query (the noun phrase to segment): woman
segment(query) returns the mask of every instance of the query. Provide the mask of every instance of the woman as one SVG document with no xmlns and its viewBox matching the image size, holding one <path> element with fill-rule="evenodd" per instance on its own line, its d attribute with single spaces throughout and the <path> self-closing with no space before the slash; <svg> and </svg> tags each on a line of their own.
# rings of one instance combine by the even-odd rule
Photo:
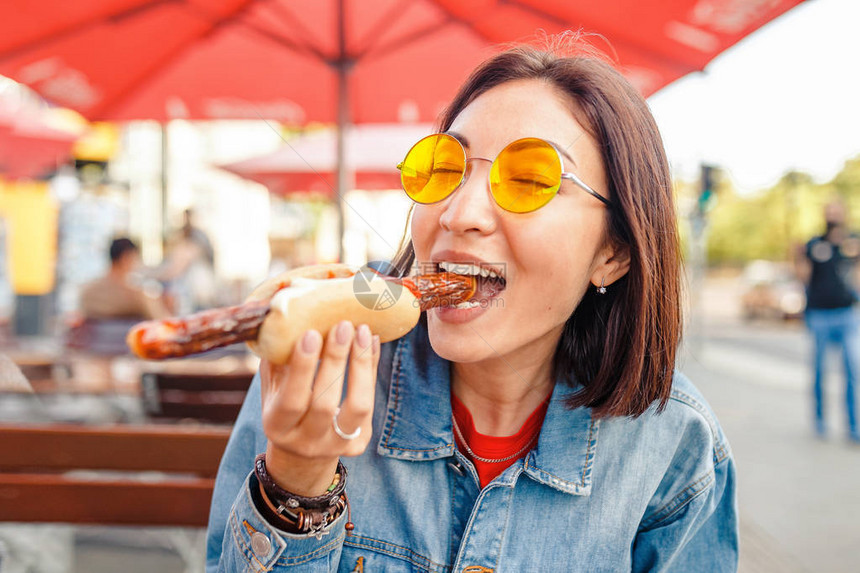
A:
<svg viewBox="0 0 860 573">
<path fill-rule="evenodd" d="M 668 166 L 656 126 L 643 99 L 613 68 L 592 57 L 558 57 L 526 47 L 495 56 L 476 69 L 442 117 L 439 133 L 416 144 L 400 166 L 405 191 L 415 200 L 410 241 L 394 261 L 397 268 L 432 267 L 473 274 L 483 270 L 478 305 L 430 310 L 410 334 L 380 348 L 366 327 L 341 323 L 325 336 L 308 331 L 285 369 L 262 363 L 259 384 L 249 394 L 220 469 L 210 522 L 208 553 L 209 570 L 396 571 L 731 571 L 737 567 L 737 535 L 734 470 L 727 443 L 712 413 L 690 381 L 672 371 L 680 332 L 679 256 Z M 340 492 L 345 482 L 351 511 Z"/>
</svg>

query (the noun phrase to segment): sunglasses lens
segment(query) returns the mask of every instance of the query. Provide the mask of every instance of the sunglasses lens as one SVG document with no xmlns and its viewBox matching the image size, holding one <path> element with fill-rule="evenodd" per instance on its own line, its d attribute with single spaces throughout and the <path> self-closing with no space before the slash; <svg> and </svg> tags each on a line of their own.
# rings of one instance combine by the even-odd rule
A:
<svg viewBox="0 0 860 573">
<path fill-rule="evenodd" d="M 410 198 L 419 203 L 433 203 L 443 200 L 461 184 L 465 171 L 466 160 L 463 148 L 457 140 L 450 136 L 442 134 L 435 134 L 424 138 L 411 148 L 401 166 L 401 183 L 404 190 Z"/>
<path fill-rule="evenodd" d="M 556 194 L 560 185 L 562 168 L 558 152 L 547 142 L 534 138 L 524 138 L 509 144 L 498 156 L 492 165 L 490 173 L 491 190 L 497 203 L 505 210 L 518 213 L 523 213 L 533 211 L 547 204 Z"/>
</svg>

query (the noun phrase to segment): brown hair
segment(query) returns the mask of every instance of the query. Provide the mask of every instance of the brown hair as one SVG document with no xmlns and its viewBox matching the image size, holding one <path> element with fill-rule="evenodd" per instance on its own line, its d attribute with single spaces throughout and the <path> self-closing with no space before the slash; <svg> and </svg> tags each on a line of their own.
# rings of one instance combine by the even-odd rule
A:
<svg viewBox="0 0 860 573">
<path fill-rule="evenodd" d="M 613 204 L 608 210 L 607 240 L 628 251 L 630 258 L 629 271 L 602 295 L 590 288 L 566 323 L 553 360 L 553 378 L 581 388 L 567 403 L 571 407 L 590 406 L 598 416 L 639 416 L 657 400 L 662 410 L 670 395 L 676 351 L 681 335 L 680 255 L 670 173 L 660 134 L 644 98 L 609 64 L 589 52 L 565 57 L 525 45 L 500 53 L 481 64 L 466 81 L 440 119 L 440 132 L 448 129 L 458 114 L 479 95 L 498 85 L 512 80 L 539 79 L 552 84 L 578 105 L 577 119 L 598 142 L 609 185 L 609 196 Z M 411 241 L 404 243 L 392 263 L 403 272 L 408 272 L 415 258 Z"/>
</svg>

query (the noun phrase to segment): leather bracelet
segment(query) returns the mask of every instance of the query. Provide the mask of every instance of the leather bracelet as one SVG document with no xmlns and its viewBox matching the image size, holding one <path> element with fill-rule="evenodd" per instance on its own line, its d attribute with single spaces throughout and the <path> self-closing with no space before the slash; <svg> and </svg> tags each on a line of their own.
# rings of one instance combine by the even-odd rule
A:
<svg viewBox="0 0 860 573">
<path fill-rule="evenodd" d="M 287 492 L 275 484 L 267 473 L 265 465 L 265 455 L 260 455 L 255 461 L 255 470 L 251 483 L 251 494 L 255 505 L 265 520 L 274 526 L 289 533 L 314 535 L 318 540 L 330 532 L 327 528 L 342 515 L 344 509 L 347 509 L 347 520 L 344 527 L 350 535 L 355 526 L 351 521 L 351 510 L 345 490 L 346 468 L 338 462 L 338 471 L 328 492 L 322 496 L 308 498 Z M 326 504 L 318 508 L 310 508 L 303 506 L 288 508 L 283 501 L 272 499 L 259 476 L 262 473 L 279 490 L 289 496 L 285 502 L 292 504 L 300 499 L 315 502 L 324 499 L 330 498 Z"/>
<path fill-rule="evenodd" d="M 347 470 L 340 460 L 338 462 L 335 480 L 332 487 L 326 493 L 319 496 L 311 497 L 301 496 L 287 491 L 276 484 L 267 471 L 265 460 L 265 453 L 260 453 L 255 460 L 255 474 L 268 498 L 274 505 L 293 510 L 301 509 L 324 510 L 336 505 L 345 488 L 347 475 Z"/>
<path fill-rule="evenodd" d="M 277 510 L 267 498 L 255 474 L 251 476 L 251 486 L 250 491 L 253 502 L 255 506 L 265 520 L 271 525 L 283 531 L 294 534 L 301 534 L 296 522 L 288 519 L 278 513 Z"/>
</svg>

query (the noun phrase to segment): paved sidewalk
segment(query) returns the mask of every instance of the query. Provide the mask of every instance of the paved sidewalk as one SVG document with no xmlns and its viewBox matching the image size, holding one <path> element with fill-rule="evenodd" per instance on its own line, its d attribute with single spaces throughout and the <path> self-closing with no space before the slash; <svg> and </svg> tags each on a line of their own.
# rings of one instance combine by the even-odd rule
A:
<svg viewBox="0 0 860 573">
<path fill-rule="evenodd" d="M 696 336 L 688 340 L 682 352 L 681 367 L 705 395 L 715 411 L 731 443 L 738 469 L 741 528 L 741 573 L 777 572 L 844 573 L 860 570 L 860 447 L 845 439 L 844 383 L 835 357 L 826 382 L 827 412 L 831 431 L 826 439 L 817 439 L 812 433 L 809 346 L 803 326 L 797 323 L 743 324 L 730 313 L 731 305 L 717 304 L 705 315 Z M 720 289 L 713 299 L 726 298 L 726 289 Z"/>
</svg>

